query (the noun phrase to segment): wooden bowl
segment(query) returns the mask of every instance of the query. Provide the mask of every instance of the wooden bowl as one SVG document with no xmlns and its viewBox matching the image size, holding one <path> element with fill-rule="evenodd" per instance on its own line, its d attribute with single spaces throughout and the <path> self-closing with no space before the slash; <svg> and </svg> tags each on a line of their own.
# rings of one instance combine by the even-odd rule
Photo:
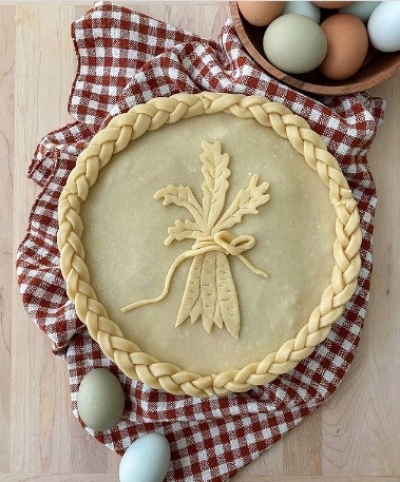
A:
<svg viewBox="0 0 400 482">
<path fill-rule="evenodd" d="M 363 65 L 359 71 L 349 79 L 338 81 L 327 79 L 317 70 L 308 73 L 293 76 L 283 72 L 268 62 L 263 51 L 263 38 L 266 27 L 256 27 L 248 23 L 240 13 L 236 2 L 230 2 L 230 12 L 237 34 L 248 53 L 257 64 L 268 74 L 280 81 L 296 89 L 317 95 L 345 95 L 364 91 L 382 83 L 400 72 L 400 52 L 388 53 L 379 52 L 371 48 Z"/>
</svg>

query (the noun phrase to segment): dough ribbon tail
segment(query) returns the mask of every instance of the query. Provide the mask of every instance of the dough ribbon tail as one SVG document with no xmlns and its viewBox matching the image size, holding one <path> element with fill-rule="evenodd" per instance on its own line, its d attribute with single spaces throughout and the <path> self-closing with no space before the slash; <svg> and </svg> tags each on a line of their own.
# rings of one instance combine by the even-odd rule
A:
<svg viewBox="0 0 400 482">
<path fill-rule="evenodd" d="M 237 256 L 252 272 L 265 278 L 269 277 L 268 276 L 266 272 L 257 268 L 243 255 L 237 255 Z"/>
<path fill-rule="evenodd" d="M 146 305 L 153 304 L 158 302 L 164 299 L 168 294 L 173 275 L 178 266 L 186 259 L 198 255 L 214 250 L 223 251 L 223 249 L 215 246 L 208 246 L 199 249 L 189 250 L 183 253 L 177 257 L 169 269 L 165 282 L 164 289 L 162 293 L 158 297 L 149 299 L 145 299 L 128 305 L 120 309 L 121 312 L 125 313 Z"/>
</svg>

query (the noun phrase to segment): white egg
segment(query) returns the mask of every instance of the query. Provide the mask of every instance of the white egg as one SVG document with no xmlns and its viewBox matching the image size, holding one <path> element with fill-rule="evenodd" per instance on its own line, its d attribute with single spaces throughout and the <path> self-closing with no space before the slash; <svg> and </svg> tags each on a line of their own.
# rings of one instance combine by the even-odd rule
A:
<svg viewBox="0 0 400 482">
<path fill-rule="evenodd" d="M 394 52 L 400 50 L 400 1 L 382 1 L 375 9 L 370 16 L 367 27 L 370 41 L 373 46 L 378 50 L 382 52 Z"/>
<path fill-rule="evenodd" d="M 355 1 L 347 6 L 339 9 L 339 13 L 345 13 L 354 15 L 361 19 L 364 23 L 367 22 L 374 9 L 382 2 L 378 1 Z"/>
<path fill-rule="evenodd" d="M 292 14 L 296 14 L 305 16 L 313 20 L 319 24 L 321 15 L 319 7 L 314 4 L 310 1 L 287 1 L 281 15 Z"/>
<path fill-rule="evenodd" d="M 120 482 L 162 482 L 169 470 L 171 453 L 168 441 L 163 435 L 156 433 L 151 433 L 140 437 L 128 448 L 122 457 L 119 468 L 119 476 Z"/>
</svg>

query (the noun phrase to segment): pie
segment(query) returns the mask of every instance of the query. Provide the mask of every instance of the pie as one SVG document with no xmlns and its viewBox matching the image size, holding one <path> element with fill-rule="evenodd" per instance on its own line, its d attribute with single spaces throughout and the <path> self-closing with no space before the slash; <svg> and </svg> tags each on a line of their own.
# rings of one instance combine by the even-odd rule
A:
<svg viewBox="0 0 400 482">
<path fill-rule="evenodd" d="M 112 119 L 105 129 L 96 134 L 79 158 L 60 197 L 58 243 L 61 255 L 61 270 L 78 316 L 102 350 L 128 377 L 174 394 L 202 397 L 247 391 L 291 370 L 324 340 L 356 288 L 361 264 L 359 253 L 361 238 L 357 205 L 337 161 L 328 151 L 322 140 L 301 117 L 295 115 L 281 104 L 267 101 L 264 97 L 204 92 L 200 94 L 179 94 L 166 98 L 156 98 Z"/>
</svg>

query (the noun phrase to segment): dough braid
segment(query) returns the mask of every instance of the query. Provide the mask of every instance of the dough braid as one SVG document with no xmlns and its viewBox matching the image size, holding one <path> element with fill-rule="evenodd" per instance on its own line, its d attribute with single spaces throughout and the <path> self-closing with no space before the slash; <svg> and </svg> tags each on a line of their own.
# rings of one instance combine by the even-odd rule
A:
<svg viewBox="0 0 400 482">
<path fill-rule="evenodd" d="M 87 325 L 90 335 L 96 340 L 107 357 L 114 361 L 128 377 L 141 381 L 151 387 L 165 390 L 173 394 L 200 397 L 246 391 L 257 385 L 265 384 L 295 367 L 297 363 L 310 355 L 316 346 L 326 338 L 332 325 L 342 314 L 344 306 L 354 293 L 361 265 L 359 253 L 362 238 L 359 223 L 359 213 L 346 180 L 335 158 L 328 152 L 320 136 L 311 130 L 307 122 L 280 104 L 271 102 L 262 97 L 203 92 L 195 95 L 182 93 L 166 98 L 156 98 L 112 119 L 106 129 L 96 134 L 86 150 L 82 152 L 60 197 L 58 243 L 61 255 L 61 270 L 67 285 L 67 294 L 75 305 L 78 317 Z M 239 370 L 228 370 L 216 375 L 203 376 L 183 370 L 169 363 L 162 363 L 143 351 L 132 341 L 125 339 L 121 330 L 109 317 L 103 305 L 98 301 L 91 285 L 89 272 L 84 260 L 84 250 L 80 239 L 83 229 L 80 213 L 80 207 L 87 197 L 91 186 L 95 183 L 100 169 L 107 165 L 112 156 L 148 131 L 153 131 L 182 119 L 222 112 L 241 118 L 252 118 L 262 125 L 271 128 L 280 136 L 287 139 L 296 151 L 303 155 L 310 168 L 317 172 L 323 182 L 329 189 L 330 198 L 337 215 L 334 251 L 335 265 L 331 277 L 331 282 L 322 295 L 320 305 L 313 310 L 308 321 L 295 338 L 284 343 L 277 352 L 270 354 L 259 362 L 252 363 Z"/>
</svg>

